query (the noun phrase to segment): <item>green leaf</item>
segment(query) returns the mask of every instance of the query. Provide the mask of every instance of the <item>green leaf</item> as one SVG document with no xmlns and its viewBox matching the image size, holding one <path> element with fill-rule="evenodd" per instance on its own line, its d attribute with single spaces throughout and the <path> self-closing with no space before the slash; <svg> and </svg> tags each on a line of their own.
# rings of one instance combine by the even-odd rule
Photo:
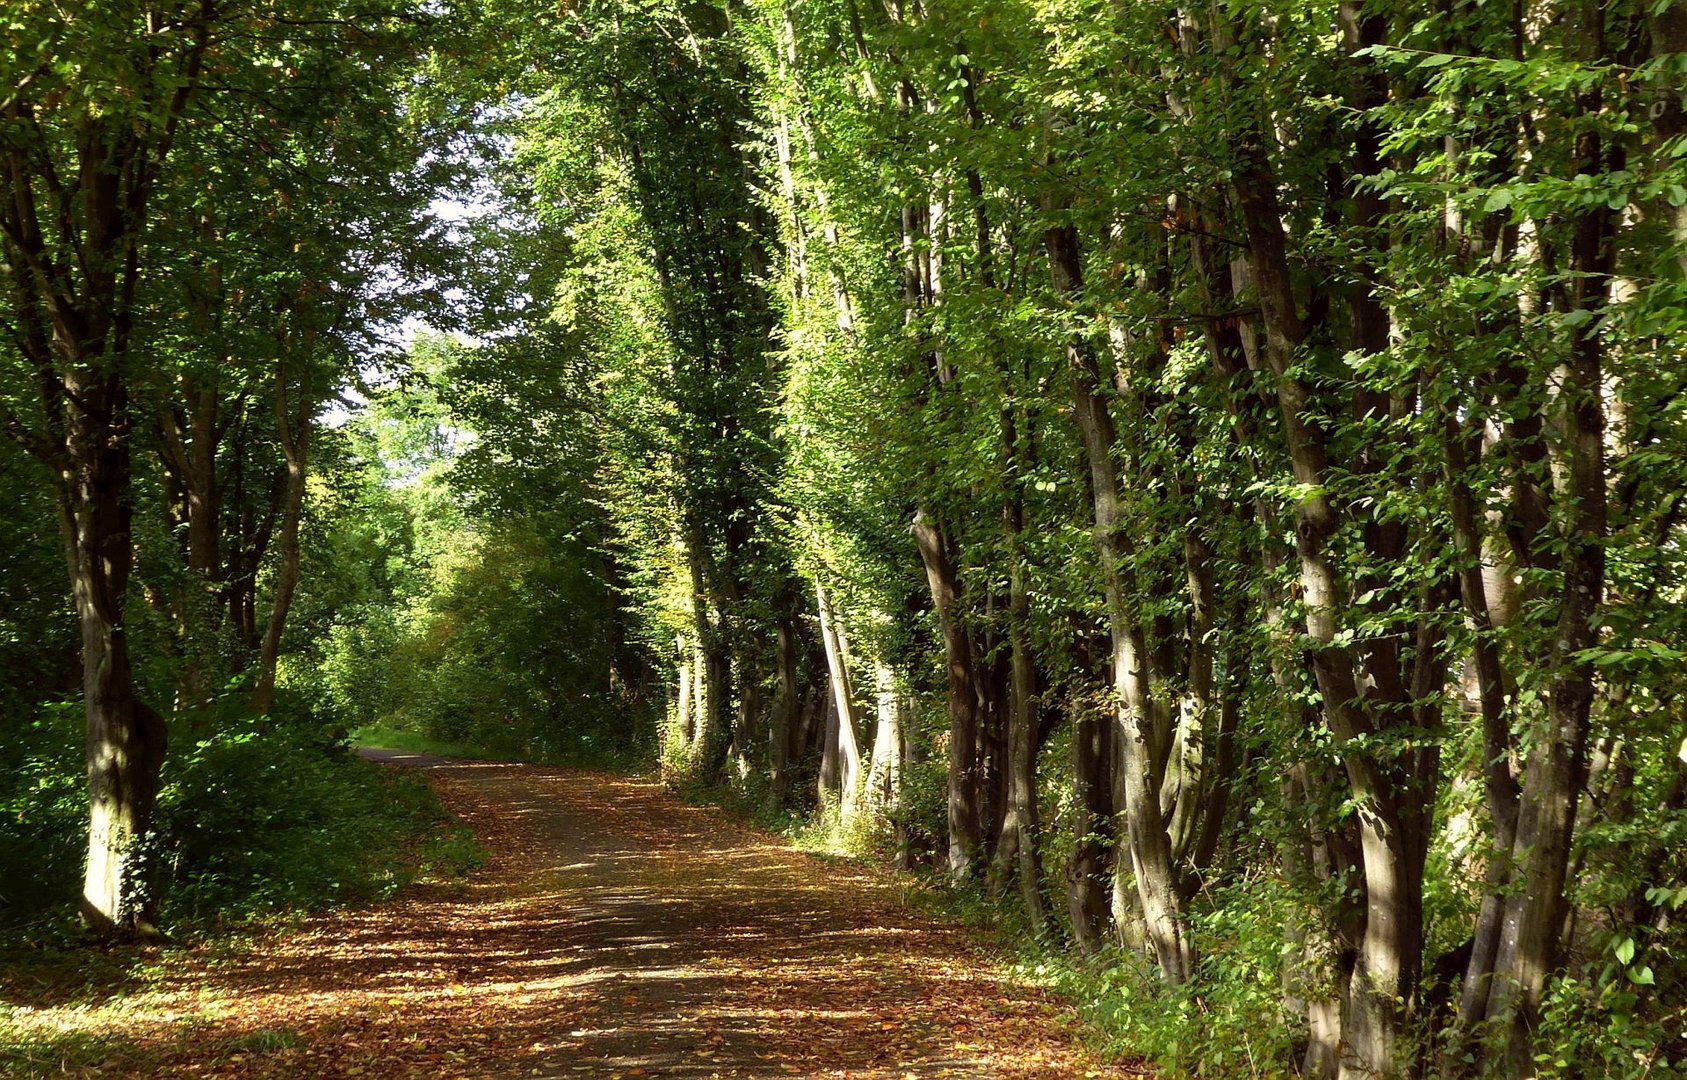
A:
<svg viewBox="0 0 1687 1080">
<path fill-rule="evenodd" d="M 1514 196 L 1513 190 L 1509 188 L 1499 188 L 1492 191 L 1484 202 L 1482 207 L 1483 213 L 1491 213 L 1508 208 L 1512 205 Z"/>
<path fill-rule="evenodd" d="M 1636 943 L 1632 937 L 1625 937 L 1617 942 L 1614 949 L 1615 954 L 1620 963 L 1627 965 L 1633 960 L 1636 952 Z"/>
</svg>

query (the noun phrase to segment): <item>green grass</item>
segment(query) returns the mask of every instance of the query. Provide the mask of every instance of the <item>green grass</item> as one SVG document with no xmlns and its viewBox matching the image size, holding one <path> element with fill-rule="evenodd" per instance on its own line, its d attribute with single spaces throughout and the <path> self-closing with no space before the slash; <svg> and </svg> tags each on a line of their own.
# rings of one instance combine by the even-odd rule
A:
<svg viewBox="0 0 1687 1080">
<path fill-rule="evenodd" d="M 425 734 L 384 723 L 376 723 L 351 731 L 349 738 L 353 746 L 392 750 L 468 760 L 506 761 L 582 768 L 636 775 L 646 772 L 651 764 L 645 755 L 637 751 L 581 746 L 564 751 L 540 752 L 514 745 L 485 745 L 436 739 Z"/>
<path fill-rule="evenodd" d="M 353 731 L 349 737 L 354 746 L 428 754 L 443 757 L 476 760 L 521 760 L 518 755 L 496 752 L 476 745 L 434 739 L 422 734 L 381 724 L 374 724 Z"/>
</svg>

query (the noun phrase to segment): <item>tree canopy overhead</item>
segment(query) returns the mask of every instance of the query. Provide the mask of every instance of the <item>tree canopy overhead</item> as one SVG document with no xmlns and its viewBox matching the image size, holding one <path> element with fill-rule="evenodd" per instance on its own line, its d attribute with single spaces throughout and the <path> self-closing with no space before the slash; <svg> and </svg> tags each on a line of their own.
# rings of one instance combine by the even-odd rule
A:
<svg viewBox="0 0 1687 1080">
<path fill-rule="evenodd" d="M 85 905 L 94 925 L 136 931 L 151 918 L 127 868 L 148 821 L 168 729 L 201 731 L 230 676 L 250 680 L 249 707 L 334 731 L 380 724 L 518 753 L 622 760 L 649 750 L 675 783 L 725 787 L 999 901 L 1049 950 L 1086 958 L 1136 1049 L 1175 1069 L 1332 1077 L 1666 1075 L 1682 1066 L 1687 828 L 1683 519 L 1687 302 L 1687 16 L 1672 2 L 1429 5 L 1363 0 L 1192 5 L 734 0 L 386 6 L 331 1 L 171 6 L 110 2 L 74 15 L 27 1 L 13 13 L 0 100 L 6 483 L 26 509 L 5 526 L 43 563 L 42 508 L 58 506 L 80 631 L 92 811 Z M 3 590 L 48 673 L 75 647 L 18 561 Z M 396 356 L 375 344 L 405 317 L 436 326 Z M 45 673 L 6 688 L 32 705 L 73 688 Z M 476 209 L 448 230 L 428 207 L 442 194 Z M 150 658 L 137 676 L 125 628 L 138 623 Z"/>
</svg>

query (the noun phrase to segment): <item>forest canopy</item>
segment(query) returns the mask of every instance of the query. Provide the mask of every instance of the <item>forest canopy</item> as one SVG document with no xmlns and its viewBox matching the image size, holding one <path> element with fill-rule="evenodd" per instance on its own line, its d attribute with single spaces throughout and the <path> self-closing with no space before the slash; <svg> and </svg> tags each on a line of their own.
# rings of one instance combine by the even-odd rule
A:
<svg viewBox="0 0 1687 1080">
<path fill-rule="evenodd" d="M 988 898 L 1134 1054 L 1203 1075 L 1660 1077 L 1687 1063 L 1687 652 L 1683 500 L 1687 482 L 1687 13 L 1674 0 L 1426 4 L 1371 0 L 1193 4 L 730 0 L 406 5 L 382 0 L 105 0 L 74 11 L 30 0 L 7 7 L 0 94 L 0 744 L 27 768 L 0 784 L 1 834 L 37 891 L 109 937 L 153 933 L 188 876 L 181 781 L 286 751 L 296 777 L 336 757 L 352 732 L 412 735 L 505 755 L 658 769 L 675 786 L 722 792 Z"/>
</svg>

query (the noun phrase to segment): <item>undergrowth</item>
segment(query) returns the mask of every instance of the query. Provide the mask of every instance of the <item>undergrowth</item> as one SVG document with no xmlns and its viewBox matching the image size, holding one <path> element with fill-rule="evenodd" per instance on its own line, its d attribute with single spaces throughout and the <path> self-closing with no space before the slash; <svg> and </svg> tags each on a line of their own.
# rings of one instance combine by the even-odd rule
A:
<svg viewBox="0 0 1687 1080">
<path fill-rule="evenodd" d="M 198 964 L 234 963 L 262 937 L 294 925 L 307 913 L 384 900 L 412 881 L 456 879 L 482 864 L 486 855 L 468 828 L 449 815 L 419 775 L 368 763 L 298 724 L 220 717 L 215 733 L 175 732 L 151 837 L 153 890 L 168 940 L 161 944 L 87 947 L 75 914 L 86 822 L 79 708 L 52 707 L 11 744 L 19 766 L 0 782 L 0 1075 L 30 1077 L 105 1069 L 138 1076 L 149 1072 L 146 1048 L 100 1030 L 104 1018 L 141 1006 L 152 990 L 172 985 L 172 973 L 191 952 Z M 257 1032 L 215 1050 L 230 1057 L 293 1038 L 289 1032 Z M 36 1010 L 61 1006 L 83 1019 L 73 1029 L 49 1030 L 28 1020 Z M 217 1008 L 208 998 L 194 1008 Z"/>
<path fill-rule="evenodd" d="M 587 738 L 563 738 L 542 746 L 513 736 L 506 741 L 470 742 L 436 738 L 424 733 L 388 723 L 373 723 L 354 730 L 349 738 L 353 745 L 470 760 L 490 760 L 513 761 L 624 773 L 637 773 L 647 770 L 651 764 L 650 755 L 643 748 Z"/>
<path fill-rule="evenodd" d="M 141 887 L 152 894 L 165 932 L 182 940 L 285 912 L 306 912 L 385 898 L 421 873 L 461 873 L 479 858 L 471 837 L 448 816 L 421 777 L 367 763 L 303 725 L 246 717 L 200 718 L 210 730 L 197 735 L 189 728 L 174 732 L 152 831 L 146 841 L 151 872 Z M 81 934 L 75 911 L 86 835 L 86 797 L 80 707 L 56 706 L 47 708 L 23 734 L 8 741 L 18 767 L 0 782 L 0 949 L 38 949 L 76 946 Z"/>
</svg>

